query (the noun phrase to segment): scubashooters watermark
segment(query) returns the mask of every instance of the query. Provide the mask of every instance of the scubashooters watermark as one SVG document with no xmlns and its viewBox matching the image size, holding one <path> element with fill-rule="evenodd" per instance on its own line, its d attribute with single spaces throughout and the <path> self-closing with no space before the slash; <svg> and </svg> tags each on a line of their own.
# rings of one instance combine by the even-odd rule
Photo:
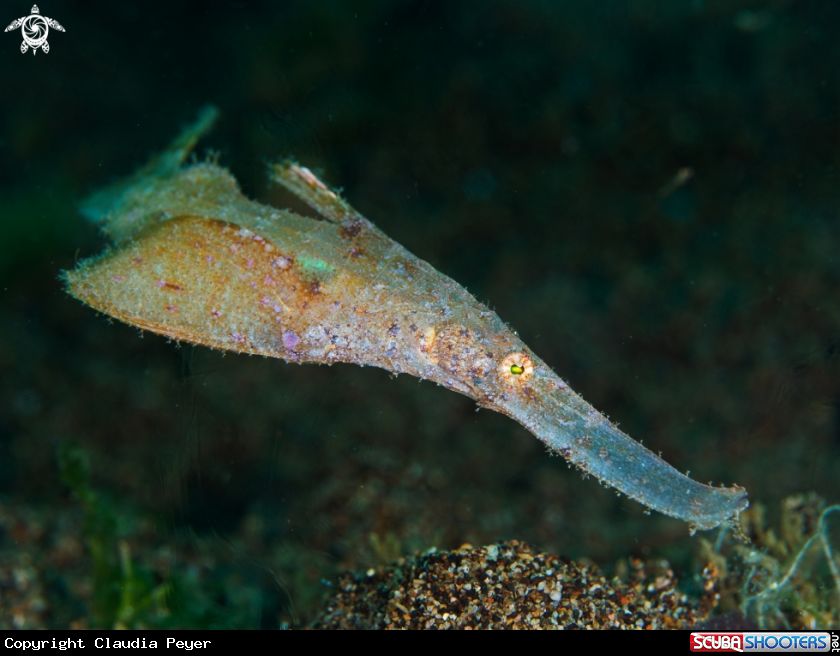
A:
<svg viewBox="0 0 840 656">
<path fill-rule="evenodd" d="M 798 632 L 794 631 L 780 632 L 756 632 L 691 632 L 690 651 L 695 652 L 763 652 L 796 653 L 840 651 L 837 632 Z"/>
<path fill-rule="evenodd" d="M 19 18 L 13 21 L 4 31 L 8 32 L 20 28 L 22 33 L 21 53 L 25 53 L 31 48 L 34 56 L 39 48 L 45 53 L 49 52 L 50 48 L 47 38 L 50 27 L 61 32 L 65 32 L 64 28 L 55 20 L 41 15 L 37 5 L 33 5 L 30 15 Z"/>
</svg>

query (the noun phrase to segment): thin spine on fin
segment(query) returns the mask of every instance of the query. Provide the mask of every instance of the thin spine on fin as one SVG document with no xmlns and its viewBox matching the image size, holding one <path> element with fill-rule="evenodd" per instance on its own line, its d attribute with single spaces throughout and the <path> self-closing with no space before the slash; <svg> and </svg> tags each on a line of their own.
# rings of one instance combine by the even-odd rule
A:
<svg viewBox="0 0 840 656">
<path fill-rule="evenodd" d="M 307 168 L 291 160 L 287 160 L 269 166 L 269 178 L 282 186 L 328 220 L 345 228 L 356 226 L 370 226 L 370 222 L 345 201 L 335 192 L 331 190 Z"/>
</svg>

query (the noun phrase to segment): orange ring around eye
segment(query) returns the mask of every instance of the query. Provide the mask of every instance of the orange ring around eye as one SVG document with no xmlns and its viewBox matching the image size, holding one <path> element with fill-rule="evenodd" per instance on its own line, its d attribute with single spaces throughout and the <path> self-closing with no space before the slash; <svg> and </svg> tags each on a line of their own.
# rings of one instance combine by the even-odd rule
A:
<svg viewBox="0 0 840 656">
<path fill-rule="evenodd" d="M 512 353 L 505 357 L 499 366 L 499 370 L 502 377 L 506 382 L 513 384 L 520 384 L 526 380 L 532 375 L 534 368 L 533 363 L 529 356 L 523 353 Z"/>
</svg>

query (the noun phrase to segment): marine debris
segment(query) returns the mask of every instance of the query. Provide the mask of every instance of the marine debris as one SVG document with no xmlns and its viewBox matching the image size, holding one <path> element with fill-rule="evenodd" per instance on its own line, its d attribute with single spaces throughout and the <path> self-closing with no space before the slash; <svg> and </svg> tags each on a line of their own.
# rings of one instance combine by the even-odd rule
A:
<svg viewBox="0 0 840 656">
<path fill-rule="evenodd" d="M 692 530 L 709 529 L 734 518 L 749 505 L 743 487 L 717 488 L 693 481 L 621 431 L 567 386 L 499 317 L 460 286 L 383 234 L 306 168 L 289 160 L 270 166 L 270 177 L 317 211 L 323 221 L 255 203 L 244 196 L 232 174 L 212 160 L 183 165 L 201 135 L 211 128 L 219 112 L 209 107 L 167 150 L 133 176 L 95 195 L 82 208 L 87 217 L 101 224 L 115 246 L 64 274 L 69 293 L 99 311 L 130 324 L 178 340 L 224 350 L 282 358 L 291 362 L 346 362 L 369 365 L 430 380 L 475 399 L 478 405 L 511 416 L 574 466 L 650 508 L 688 522 Z"/>
<path fill-rule="evenodd" d="M 512 541 L 504 544 L 476 548 L 466 545 L 453 552 L 433 552 L 403 560 L 380 569 L 358 574 L 349 573 L 341 576 L 336 594 L 313 624 L 313 628 L 326 629 L 689 629 L 705 621 L 714 607 L 715 596 L 713 591 L 698 602 L 677 591 L 673 572 L 666 563 L 649 570 L 640 560 L 632 560 L 629 581 L 607 580 L 593 567 L 551 554 L 533 553 L 528 545 Z"/>
</svg>

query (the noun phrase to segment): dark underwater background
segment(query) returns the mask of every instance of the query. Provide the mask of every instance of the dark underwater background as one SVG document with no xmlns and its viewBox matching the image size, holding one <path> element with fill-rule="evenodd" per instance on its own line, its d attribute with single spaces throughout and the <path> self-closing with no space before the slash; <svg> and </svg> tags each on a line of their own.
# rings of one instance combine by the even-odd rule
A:
<svg viewBox="0 0 840 656">
<path fill-rule="evenodd" d="M 154 625 L 155 618 L 139 619 L 166 590 L 176 626 L 305 627 L 344 571 L 373 568 L 414 552 L 515 539 L 612 570 L 629 557 L 667 559 L 690 592 L 702 563 L 685 523 L 656 514 L 578 474 L 515 422 L 433 384 L 371 368 L 302 366 L 190 347 L 106 319 L 65 294 L 59 274 L 107 243 L 76 209 L 84 196 L 143 165 L 209 102 L 221 108 L 221 121 L 197 151 L 214 150 L 252 198 L 282 206 L 299 206 L 265 179 L 266 162 L 289 154 L 317 172 L 387 234 L 487 303 L 584 398 L 673 465 L 700 480 L 743 485 L 772 522 L 786 496 L 814 492 L 833 504 L 840 500 L 840 194 L 837 175 L 840 164 L 840 4 L 831 0 L 628 0 L 575 2 L 564 0 L 105 2 L 44 1 L 39 10 L 66 28 L 49 34 L 50 52 L 20 54 L 20 30 L 0 34 L 0 592 L 0 627 Z M 29 14 L 31 1 L 2 1 L 1 24 Z"/>
</svg>

